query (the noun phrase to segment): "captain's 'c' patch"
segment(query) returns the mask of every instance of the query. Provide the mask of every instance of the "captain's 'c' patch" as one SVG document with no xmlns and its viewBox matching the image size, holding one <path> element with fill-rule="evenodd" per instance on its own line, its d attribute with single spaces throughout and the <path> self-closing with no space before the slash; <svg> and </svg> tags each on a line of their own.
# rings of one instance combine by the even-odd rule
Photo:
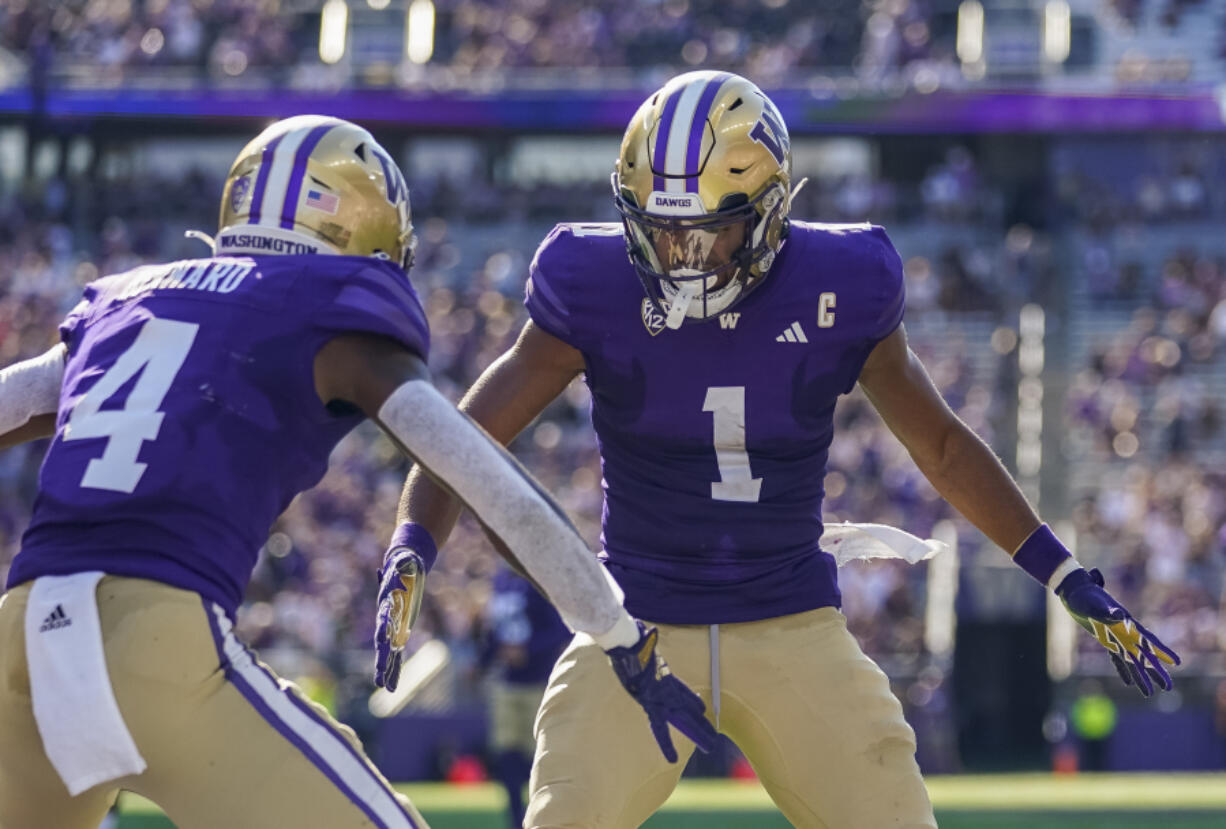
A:
<svg viewBox="0 0 1226 829">
<path fill-rule="evenodd" d="M 817 318 L 817 324 L 819 328 L 829 328 L 833 326 L 835 318 L 833 310 L 836 305 L 836 296 L 834 292 L 822 292 L 819 298 L 819 308 Z"/>
</svg>

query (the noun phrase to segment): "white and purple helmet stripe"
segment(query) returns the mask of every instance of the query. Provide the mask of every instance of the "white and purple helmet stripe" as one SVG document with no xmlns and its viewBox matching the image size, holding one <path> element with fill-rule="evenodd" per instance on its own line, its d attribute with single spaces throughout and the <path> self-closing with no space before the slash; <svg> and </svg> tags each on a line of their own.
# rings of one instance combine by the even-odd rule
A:
<svg viewBox="0 0 1226 829">
<path fill-rule="evenodd" d="M 348 742 L 291 692 L 282 688 L 274 676 L 256 662 L 249 651 L 234 636 L 230 621 L 221 607 L 206 601 L 204 605 L 216 647 L 227 678 L 268 723 L 300 751 L 380 829 L 422 829 L 405 811 L 382 779 Z"/>
<path fill-rule="evenodd" d="M 278 136 L 264 147 L 261 153 L 260 167 L 252 194 L 251 208 L 249 212 L 249 223 L 258 225 L 263 211 L 262 207 L 277 148 L 284 136 Z"/>
<path fill-rule="evenodd" d="M 688 84 L 670 95 L 665 103 L 656 137 L 652 165 L 655 174 L 653 189 L 662 192 L 697 192 L 701 145 L 710 109 L 720 88 L 732 75 L 720 72 L 712 74 L 705 82 Z"/>
<path fill-rule="evenodd" d="M 304 138 L 294 155 L 293 165 L 282 206 L 280 226 L 285 229 L 292 229 L 309 157 L 326 133 L 336 125 L 328 124 L 313 128 Z"/>
<path fill-rule="evenodd" d="M 298 130 L 276 137 L 262 151 L 260 168 L 253 191 L 248 223 L 270 225 L 274 222 L 283 229 L 292 229 L 300 195 L 308 158 L 325 134 L 337 124 L 326 123 L 305 131 Z"/>
</svg>

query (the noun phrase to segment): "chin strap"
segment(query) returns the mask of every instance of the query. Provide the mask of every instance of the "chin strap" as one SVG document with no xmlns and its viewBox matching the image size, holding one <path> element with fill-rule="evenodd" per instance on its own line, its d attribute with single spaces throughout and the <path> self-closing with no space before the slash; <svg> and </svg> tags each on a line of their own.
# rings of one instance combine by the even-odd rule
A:
<svg viewBox="0 0 1226 829">
<path fill-rule="evenodd" d="M 690 305 L 697 296 L 700 290 L 700 286 L 697 281 L 684 282 L 679 288 L 675 296 L 670 300 L 666 322 L 667 327 L 674 330 L 680 328 L 686 317 Z"/>
<path fill-rule="evenodd" d="M 193 229 L 189 229 L 184 232 L 185 238 L 196 239 L 208 245 L 211 251 L 215 250 L 215 239 L 202 231 Z"/>
</svg>

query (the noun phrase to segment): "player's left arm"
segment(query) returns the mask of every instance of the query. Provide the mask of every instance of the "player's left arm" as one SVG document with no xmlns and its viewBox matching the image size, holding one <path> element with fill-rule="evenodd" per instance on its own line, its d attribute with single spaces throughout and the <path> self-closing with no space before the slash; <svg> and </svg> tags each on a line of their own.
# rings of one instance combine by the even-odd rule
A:
<svg viewBox="0 0 1226 829">
<path fill-rule="evenodd" d="M 42 355 L 11 365 L 0 371 L 0 449 L 53 435 L 65 365 L 66 349 L 63 344 L 58 344 Z"/>
<path fill-rule="evenodd" d="M 1016 550 L 1041 522 L 1017 485 L 989 446 L 970 429 L 945 402 L 918 357 L 908 346 L 905 328 L 901 325 L 872 349 L 859 378 L 860 386 L 894 435 L 901 441 L 921 471 L 943 497 L 996 544 L 1006 550 Z"/>
<path fill-rule="evenodd" d="M 904 326 L 900 326 L 872 349 L 859 378 L 859 384 L 888 427 L 903 444 L 923 474 L 946 500 L 996 544 L 1012 553 L 1014 561 L 1030 575 L 1057 593 L 1072 616 L 1107 648 L 1122 679 L 1148 696 L 1152 691 L 1151 676 L 1169 691 L 1172 683 L 1164 665 L 1179 665 L 1179 657 L 1136 621 L 1103 588 L 1103 578 L 1097 570 L 1085 571 L 1040 519 L 995 453 L 945 402 L 918 357 L 908 346 Z"/>
<path fill-rule="evenodd" d="M 606 653 L 619 680 L 645 711 L 652 733 L 669 762 L 679 760 L 668 729 L 674 726 L 705 752 L 717 746 L 718 734 L 704 715 L 704 702 L 672 673 L 657 650 L 658 632 L 629 617 L 598 561 L 560 506 L 498 442 L 433 388 L 422 359 L 391 339 L 363 334 L 338 335 L 318 352 L 315 363 L 316 390 L 322 404 L 340 399 L 356 405 L 373 419 L 446 490 L 471 509 L 488 534 L 514 552 L 571 628 L 589 634 Z M 414 568 L 406 575 L 395 560 L 384 563 L 376 630 L 376 683 L 394 691 L 412 614 L 412 602 L 403 595 L 423 583 L 424 569 Z"/>
<path fill-rule="evenodd" d="M 574 629 L 588 632 L 599 641 L 606 632 L 622 638 L 634 626 L 613 593 L 602 568 L 560 506 L 518 462 L 480 426 L 440 395 L 430 382 L 428 369 L 419 357 L 389 338 L 363 333 L 337 336 L 320 349 L 315 360 L 315 388 L 321 401 L 343 400 L 356 406 L 379 425 L 441 487 L 471 510 L 493 541 L 515 551 L 517 557 Z M 425 570 L 432 564 L 435 552 L 433 540 L 421 538 L 419 552 Z"/>
</svg>

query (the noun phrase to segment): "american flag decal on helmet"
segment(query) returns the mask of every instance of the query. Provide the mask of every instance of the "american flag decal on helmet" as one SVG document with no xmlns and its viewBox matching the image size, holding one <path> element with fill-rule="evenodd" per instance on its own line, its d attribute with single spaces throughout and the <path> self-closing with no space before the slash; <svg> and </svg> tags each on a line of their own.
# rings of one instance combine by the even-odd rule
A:
<svg viewBox="0 0 1226 829">
<path fill-rule="evenodd" d="M 304 206 L 316 209 L 327 213 L 333 215 L 337 213 L 339 206 L 339 197 L 333 194 L 324 192 L 318 189 L 308 189 L 306 195 L 304 202 Z"/>
</svg>

